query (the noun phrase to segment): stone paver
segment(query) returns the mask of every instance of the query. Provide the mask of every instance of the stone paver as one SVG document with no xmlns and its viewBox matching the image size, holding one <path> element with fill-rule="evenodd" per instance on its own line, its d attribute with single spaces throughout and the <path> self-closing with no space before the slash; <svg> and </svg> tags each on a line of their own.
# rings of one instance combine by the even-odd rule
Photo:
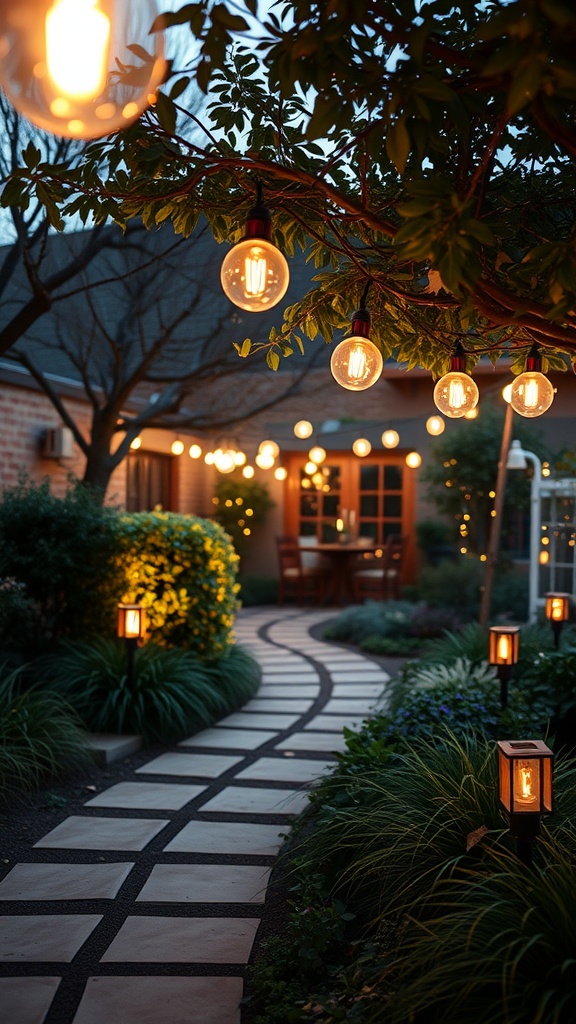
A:
<svg viewBox="0 0 576 1024">
<path fill-rule="evenodd" d="M 245 707 L 142 764 L 132 775 L 86 800 L 86 813 L 65 818 L 37 842 L 28 862 L 11 865 L 0 881 L 0 901 L 7 914 L 0 918 L 0 1022 L 10 1024 L 239 1024 L 244 972 L 259 924 L 273 862 L 282 846 L 289 819 L 308 805 L 308 789 L 334 765 L 335 753 L 346 749 L 342 727 L 358 727 L 376 701 L 380 704 L 388 677 L 373 660 L 312 638 L 309 629 L 334 614 L 326 611 L 274 608 L 243 612 L 237 621 L 236 638 L 258 658 L 264 674 L 261 690 Z M 33 976 L 11 976 L 11 964 L 23 965 Z M 74 899 L 80 902 L 82 913 L 69 913 Z M 49 913 L 39 912 L 47 900 Z"/>
<path fill-rule="evenodd" d="M 222 1024 L 240 1024 L 240 1014 L 239 1003 L 242 996 L 243 983 L 241 977 L 137 977 L 124 976 L 120 977 L 90 977 L 73 1024 L 123 1024 L 130 1021 L 136 1021 L 140 1024 Z"/>
</svg>

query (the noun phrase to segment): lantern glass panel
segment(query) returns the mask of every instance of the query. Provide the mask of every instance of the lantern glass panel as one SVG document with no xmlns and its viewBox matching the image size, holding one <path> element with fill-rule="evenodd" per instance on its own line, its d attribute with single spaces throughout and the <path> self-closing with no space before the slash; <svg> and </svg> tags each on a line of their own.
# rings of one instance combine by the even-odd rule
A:
<svg viewBox="0 0 576 1024">
<path fill-rule="evenodd" d="M 491 627 L 489 635 L 490 646 L 489 649 L 489 659 L 491 664 L 496 665 L 513 665 L 517 663 L 518 659 L 519 631 L 518 627 Z"/>
<path fill-rule="evenodd" d="M 558 593 L 548 593 L 546 596 L 546 604 L 545 608 L 546 618 L 554 622 L 564 622 L 568 620 L 569 616 L 569 595 Z"/>
<path fill-rule="evenodd" d="M 509 814 L 538 814 L 551 813 L 553 804 L 552 779 L 553 752 L 541 740 L 525 740 L 521 741 L 498 741 L 499 765 L 499 791 L 501 804 Z"/>
</svg>

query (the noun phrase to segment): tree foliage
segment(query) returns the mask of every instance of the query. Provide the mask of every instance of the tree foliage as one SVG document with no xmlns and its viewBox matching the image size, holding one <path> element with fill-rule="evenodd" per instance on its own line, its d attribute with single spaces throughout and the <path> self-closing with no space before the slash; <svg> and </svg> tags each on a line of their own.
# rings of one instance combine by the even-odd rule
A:
<svg viewBox="0 0 576 1024">
<path fill-rule="evenodd" d="M 576 151 L 576 13 L 566 0 L 512 0 L 508 3 L 470 0 L 399 0 L 381 5 L 365 0 L 304 0 L 271 6 L 259 16 L 256 0 L 231 3 L 200 0 L 164 17 L 162 25 L 188 27 L 196 38 L 187 67 L 174 69 L 157 106 L 127 131 L 89 146 L 82 165 L 48 164 L 31 150 L 6 186 L 2 202 L 23 207 L 33 197 L 44 204 L 56 227 L 61 214 L 127 223 L 138 215 L 150 229 L 171 220 L 176 231 L 188 236 L 203 211 L 217 240 L 238 238 L 259 178 L 274 214 L 276 242 L 290 254 L 302 247 L 318 271 L 313 288 L 288 310 L 268 338 L 251 346 L 278 355 L 319 336 L 330 342 L 335 330 L 344 328 L 368 281 L 374 338 L 386 356 L 443 373 L 456 340 L 464 340 L 471 370 L 479 357 L 509 354 L 518 373 L 533 342 L 545 348 L 545 366 L 565 370 L 576 357 L 575 155 Z M 180 91 L 193 76 L 208 98 L 202 115 L 188 115 L 197 132 L 180 133 Z"/>
</svg>

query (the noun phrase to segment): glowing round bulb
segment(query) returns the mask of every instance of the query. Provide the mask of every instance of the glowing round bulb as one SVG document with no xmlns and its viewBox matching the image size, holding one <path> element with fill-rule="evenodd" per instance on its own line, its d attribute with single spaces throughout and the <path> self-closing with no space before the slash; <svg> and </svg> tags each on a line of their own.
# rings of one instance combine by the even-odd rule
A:
<svg viewBox="0 0 576 1024">
<path fill-rule="evenodd" d="M 319 489 L 323 488 L 323 484 L 324 482 L 323 477 L 321 473 L 317 472 L 312 477 L 312 482 L 315 486 L 315 487 Z"/>
<path fill-rule="evenodd" d="M 198 459 L 202 456 L 202 451 L 201 447 L 197 444 L 192 444 L 189 449 L 189 456 L 193 459 Z"/>
<path fill-rule="evenodd" d="M 274 465 L 275 460 L 274 456 L 268 453 L 260 452 L 256 455 L 255 460 L 256 464 L 260 469 L 267 470 L 271 469 Z"/>
<path fill-rule="evenodd" d="M 353 336 L 339 343 L 333 351 L 330 362 L 331 371 L 337 383 L 346 389 L 354 391 L 365 390 L 374 384 L 381 375 L 383 364 L 382 356 L 378 348 L 367 338 L 360 336 Z"/>
<path fill-rule="evenodd" d="M 214 464 L 217 470 L 222 473 L 225 474 L 232 472 L 236 468 L 235 457 L 235 451 L 232 449 L 223 449 L 219 448 L 214 453 Z"/>
<path fill-rule="evenodd" d="M 288 475 L 287 469 L 284 467 L 278 467 L 273 474 L 278 481 L 282 481 L 286 479 Z"/>
<path fill-rule="evenodd" d="M 554 389 L 548 378 L 543 374 L 537 371 L 528 371 L 517 376 L 511 386 L 511 396 L 510 403 L 515 412 L 525 417 L 538 417 L 548 410 L 554 400 Z"/>
<path fill-rule="evenodd" d="M 467 412 L 475 407 L 479 398 L 479 393 L 477 385 L 469 375 L 460 371 L 450 371 L 438 380 L 434 389 L 434 401 L 439 411 L 449 418 L 463 418 Z"/>
<path fill-rule="evenodd" d="M 508 383 L 501 391 L 502 397 L 507 404 L 510 404 L 511 401 L 512 383 Z"/>
<path fill-rule="evenodd" d="M 245 465 L 242 470 L 243 476 L 247 479 L 253 479 L 255 472 L 254 467 L 250 465 Z"/>
<path fill-rule="evenodd" d="M 416 451 L 412 451 L 406 456 L 405 461 L 407 466 L 412 469 L 416 469 L 420 466 L 422 462 L 422 458 L 420 454 Z"/>
<path fill-rule="evenodd" d="M 129 126 L 148 106 L 164 76 L 166 65 L 163 56 L 163 33 L 149 31 L 160 7 L 156 0 L 55 0 L 51 3 L 40 0 L 24 3 L 20 0 L 5 0 L 0 7 L 0 44 L 2 55 L 0 66 L 0 85 L 16 109 L 38 127 L 59 136 L 87 139 L 108 135 Z M 146 61 L 130 50 L 130 46 L 141 47 L 151 58 Z M 118 70 L 123 66 L 129 69 L 131 81 Z"/>
<path fill-rule="evenodd" d="M 384 447 L 390 449 L 397 447 L 400 439 L 397 431 L 393 429 L 389 429 L 383 432 L 381 440 Z"/>
<path fill-rule="evenodd" d="M 263 238 L 248 238 L 237 243 L 226 255 L 221 268 L 221 283 L 226 296 L 238 307 L 253 312 L 265 311 L 278 303 L 286 293 L 289 282 L 289 269 L 285 257 L 273 243 Z"/>
<path fill-rule="evenodd" d="M 317 464 L 309 460 L 304 467 L 305 474 L 311 475 L 315 473 L 317 469 Z"/>
<path fill-rule="evenodd" d="M 138 436 L 134 438 L 130 444 L 130 449 L 133 450 L 137 450 L 141 447 L 142 441 L 141 437 L 139 436 Z"/>
<path fill-rule="evenodd" d="M 265 457 L 272 457 L 273 459 L 277 458 L 280 452 L 280 448 L 276 442 L 269 440 L 264 440 L 259 446 L 258 452 Z"/>
<path fill-rule="evenodd" d="M 325 461 L 327 452 L 322 447 L 318 446 L 314 446 L 308 453 L 308 457 L 310 461 L 318 465 Z"/>
<path fill-rule="evenodd" d="M 210 466 L 215 464 L 214 463 L 215 459 L 214 452 L 207 452 L 204 457 L 204 460 L 205 464 Z"/>
<path fill-rule="evenodd" d="M 234 462 L 237 467 L 240 467 L 245 465 L 247 461 L 247 455 L 242 451 L 239 450 L 234 452 Z"/>
<path fill-rule="evenodd" d="M 305 420 L 300 420 L 295 424 L 293 429 L 295 436 L 301 439 L 306 439 L 312 435 L 313 431 L 313 426 L 309 421 Z"/>
<path fill-rule="evenodd" d="M 372 447 L 370 441 L 364 438 L 358 438 L 353 442 L 352 449 L 355 454 L 359 457 L 365 457 L 370 454 Z"/>
<path fill-rule="evenodd" d="M 469 409 L 464 415 L 465 420 L 473 420 L 477 418 L 479 413 L 478 407 L 477 406 L 471 409 Z"/>
<path fill-rule="evenodd" d="M 426 429 L 429 434 L 433 436 L 439 436 L 444 432 L 445 428 L 444 420 L 439 416 L 433 414 L 426 422 Z"/>
<path fill-rule="evenodd" d="M 184 443 L 179 439 L 177 439 L 172 442 L 171 446 L 171 450 L 172 454 L 176 456 L 180 456 L 184 452 L 185 448 Z"/>
</svg>

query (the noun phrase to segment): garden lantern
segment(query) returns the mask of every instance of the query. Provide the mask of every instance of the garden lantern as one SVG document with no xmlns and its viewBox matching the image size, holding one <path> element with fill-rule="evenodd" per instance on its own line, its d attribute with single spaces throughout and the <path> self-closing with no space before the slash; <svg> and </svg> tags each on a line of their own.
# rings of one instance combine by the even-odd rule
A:
<svg viewBox="0 0 576 1024">
<path fill-rule="evenodd" d="M 568 621 L 570 616 L 570 605 L 571 595 L 567 593 L 558 593 L 550 592 L 545 595 L 545 610 L 546 618 L 550 621 L 554 636 L 555 647 L 559 648 L 560 636 L 564 623 Z"/>
<path fill-rule="evenodd" d="M 517 663 L 519 650 L 519 626 L 494 626 L 489 628 L 489 664 L 496 666 L 501 688 L 501 705 L 504 709 L 507 704 L 507 686 L 510 675 L 511 667 Z"/>
<path fill-rule="evenodd" d="M 553 812 L 553 751 L 541 740 L 498 741 L 499 791 L 500 804 L 509 817 L 511 833 L 516 840 L 519 858 L 527 864 L 531 864 L 532 844 L 539 833 L 541 816 Z"/>
<path fill-rule="evenodd" d="M 118 637 L 124 640 L 127 654 L 127 685 L 129 690 L 133 690 L 135 679 L 135 650 L 139 640 L 144 637 L 144 610 L 142 606 L 137 604 L 128 604 L 120 603 L 118 607 L 118 624 L 117 629 Z"/>
</svg>

